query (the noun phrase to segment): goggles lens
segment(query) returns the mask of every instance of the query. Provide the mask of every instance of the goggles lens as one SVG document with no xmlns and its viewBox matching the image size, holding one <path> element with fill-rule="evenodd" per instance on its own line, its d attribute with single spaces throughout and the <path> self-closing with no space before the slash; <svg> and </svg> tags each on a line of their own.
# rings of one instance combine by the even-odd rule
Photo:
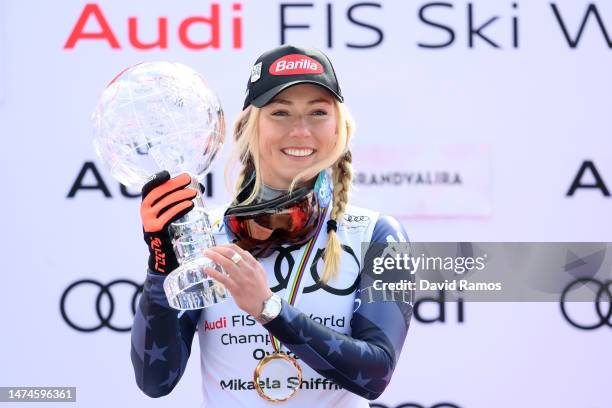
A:
<svg viewBox="0 0 612 408">
<path fill-rule="evenodd" d="M 250 252 L 255 256 L 268 256 L 277 248 L 284 244 L 292 245 L 305 243 L 315 235 L 321 210 L 315 193 L 311 191 L 300 199 L 296 200 L 284 207 L 250 212 L 226 214 L 224 221 L 231 238 L 237 245 Z"/>
</svg>

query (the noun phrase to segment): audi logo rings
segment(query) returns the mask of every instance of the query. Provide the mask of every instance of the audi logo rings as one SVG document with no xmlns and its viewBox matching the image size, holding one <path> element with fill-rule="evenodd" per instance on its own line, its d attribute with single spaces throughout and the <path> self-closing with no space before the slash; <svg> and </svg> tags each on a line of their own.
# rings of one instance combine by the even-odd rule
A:
<svg viewBox="0 0 612 408">
<path fill-rule="evenodd" d="M 347 214 L 345 214 L 343 218 L 348 222 L 362 222 L 369 221 L 369 217 L 364 215 L 358 216 Z"/>
<path fill-rule="evenodd" d="M 120 279 L 114 280 L 105 285 L 95 280 L 89 279 L 83 279 L 75 282 L 68 286 L 64 291 L 61 297 L 60 304 L 60 312 L 65 322 L 72 328 L 81 332 L 93 332 L 105 327 L 118 332 L 127 332 L 131 330 L 131 326 L 127 327 L 120 327 L 112 324 L 111 320 L 115 311 L 115 300 L 111 292 L 111 288 L 116 285 L 128 285 L 134 288 L 134 293 L 131 299 L 131 310 L 134 315 L 136 311 L 136 303 L 138 296 L 143 290 L 143 285 L 127 279 Z M 66 308 L 66 302 L 71 291 L 81 285 L 93 285 L 99 289 L 95 302 L 95 310 L 100 323 L 92 326 L 84 326 L 76 324 L 68 315 Z M 105 296 L 108 299 L 109 305 L 106 315 L 102 312 L 102 300 Z"/>
<path fill-rule="evenodd" d="M 561 312 L 566 320 L 573 326 L 579 329 L 586 330 L 593 330 L 606 325 L 612 328 L 612 323 L 611 319 L 612 315 L 612 293 L 611 289 L 612 281 L 601 282 L 591 278 L 581 278 L 572 282 L 565 287 L 562 293 L 560 301 Z M 595 284 L 598 288 L 594 300 L 596 313 L 599 319 L 600 320 L 596 323 L 588 325 L 576 322 L 567 312 L 566 307 L 566 298 L 570 290 L 580 284 L 586 284 L 588 283 Z M 607 300 L 607 310 L 604 314 L 603 305 Z"/>
</svg>

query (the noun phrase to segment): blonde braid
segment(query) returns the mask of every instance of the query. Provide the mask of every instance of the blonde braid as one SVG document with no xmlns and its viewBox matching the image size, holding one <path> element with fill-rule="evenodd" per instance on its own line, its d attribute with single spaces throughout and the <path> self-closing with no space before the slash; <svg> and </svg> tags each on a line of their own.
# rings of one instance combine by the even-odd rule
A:
<svg viewBox="0 0 612 408">
<path fill-rule="evenodd" d="M 258 170 L 258 149 L 257 145 L 258 135 L 257 131 L 260 109 L 251 105 L 242 111 L 234 123 L 234 140 L 236 145 L 229 160 L 227 161 L 225 169 L 225 181 L 229 191 L 232 191 L 230 179 L 233 170 L 236 164 L 240 164 L 240 170 L 233 189 L 234 193 L 234 199 L 237 198 L 237 194 L 242 190 L 243 184 L 248 176 L 255 172 L 256 177 L 254 189 L 248 197 L 241 204 L 247 204 L 251 202 L 256 198 L 260 188 L 261 182 L 261 177 Z"/>
<path fill-rule="evenodd" d="M 352 159 L 352 154 L 349 149 L 336 163 L 333 167 L 332 173 L 333 187 L 333 196 L 332 207 L 329 220 L 333 220 L 337 224 L 343 217 L 349 197 L 351 183 L 353 178 Z M 321 279 L 321 283 L 327 283 L 330 279 L 335 277 L 339 271 L 341 252 L 342 251 L 340 241 L 337 235 L 336 229 L 330 226 L 328 229 L 328 242 L 324 257 L 324 270 Z"/>
<path fill-rule="evenodd" d="M 254 167 L 250 153 L 243 164 L 237 178 L 235 189 L 236 192 L 240 192 L 243 188 L 243 184 L 249 175 L 254 171 Z"/>
</svg>

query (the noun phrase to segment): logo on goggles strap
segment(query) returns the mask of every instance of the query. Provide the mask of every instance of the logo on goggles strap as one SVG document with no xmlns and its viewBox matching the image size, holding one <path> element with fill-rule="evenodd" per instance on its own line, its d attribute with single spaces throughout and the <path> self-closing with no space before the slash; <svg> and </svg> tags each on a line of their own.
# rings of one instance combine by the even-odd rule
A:
<svg viewBox="0 0 612 408">
<path fill-rule="evenodd" d="M 314 59 L 304 55 L 298 54 L 291 54 L 281 57 L 273 62 L 269 69 L 269 73 L 273 75 L 286 75 L 309 74 L 320 74 L 324 72 L 322 65 Z"/>
<path fill-rule="evenodd" d="M 322 207 L 328 207 L 331 200 L 333 191 L 330 176 L 326 171 L 322 171 L 317 178 L 314 189 L 318 196 L 320 203 Z"/>
</svg>

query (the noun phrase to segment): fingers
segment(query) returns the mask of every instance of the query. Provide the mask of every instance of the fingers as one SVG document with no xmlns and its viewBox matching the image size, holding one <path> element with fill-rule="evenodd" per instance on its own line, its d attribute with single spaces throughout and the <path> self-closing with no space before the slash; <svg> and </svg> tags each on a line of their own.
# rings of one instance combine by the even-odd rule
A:
<svg viewBox="0 0 612 408">
<path fill-rule="evenodd" d="M 229 246 L 228 247 L 232 249 L 241 255 L 243 259 L 244 260 L 249 264 L 254 267 L 260 265 L 258 260 L 249 252 L 243 249 L 237 245 L 232 243 L 227 245 Z"/>
<path fill-rule="evenodd" d="M 165 198 L 157 205 L 153 207 L 146 207 L 143 202 L 140 209 L 142 223 L 146 232 L 155 232 L 159 231 L 170 223 L 188 213 L 194 206 L 193 199 L 197 193 L 194 189 L 188 188 L 173 193 Z"/>
<path fill-rule="evenodd" d="M 235 276 L 235 274 L 239 274 L 239 265 L 235 263 L 230 259 L 223 254 L 217 252 L 218 247 L 214 247 L 204 251 L 204 256 L 205 256 L 222 267 L 230 276 Z"/>
<path fill-rule="evenodd" d="M 157 203 L 151 207 L 154 214 L 159 217 L 164 211 L 166 209 L 182 201 L 191 200 L 196 197 L 197 193 L 196 189 L 190 188 L 183 188 L 183 189 L 173 192 L 167 195 Z"/>
<path fill-rule="evenodd" d="M 171 178 L 169 173 L 166 169 L 162 171 L 157 173 L 152 176 L 146 184 L 142 187 L 141 194 L 143 198 L 145 197 L 155 188 L 169 180 Z"/>
<path fill-rule="evenodd" d="M 241 248 L 237 245 L 232 243 L 228 243 L 220 246 L 218 247 L 225 247 L 230 249 L 237 253 L 243 257 L 243 259 L 254 259 L 250 253 Z"/>
<path fill-rule="evenodd" d="M 242 259 L 237 263 L 239 264 L 243 262 L 253 267 L 258 262 L 249 252 L 244 250 L 235 244 L 225 244 L 214 247 L 217 250 L 227 258 L 231 260 L 232 256 L 236 253 L 240 255 Z"/>
<path fill-rule="evenodd" d="M 230 293 L 234 292 L 237 288 L 237 284 L 232 280 L 230 276 L 221 273 L 214 269 L 210 268 L 205 268 L 205 272 L 213 279 L 224 285 L 230 292 Z"/>
<path fill-rule="evenodd" d="M 194 207 L 194 203 L 191 201 L 184 201 L 180 203 L 173 206 L 161 215 L 157 219 L 162 226 L 168 225 L 170 223 L 180 218 L 186 214 Z"/>
<path fill-rule="evenodd" d="M 143 187 L 143 193 L 144 195 L 148 187 L 157 184 L 144 198 L 141 204 L 141 217 L 144 228 L 146 232 L 157 232 L 161 230 L 171 222 L 181 217 L 190 211 L 195 205 L 190 201 L 197 196 L 197 191 L 192 188 L 184 188 L 191 183 L 191 178 L 186 172 L 172 179 L 169 179 L 169 173 L 165 171 L 156 174 L 154 179 L 152 180 Z"/>
<path fill-rule="evenodd" d="M 228 276 L 214 270 L 210 270 L 210 276 L 225 286 L 231 294 L 236 304 L 240 309 L 253 316 L 260 314 L 261 312 L 263 300 L 268 298 L 272 293 L 269 288 L 267 282 L 266 274 L 261 265 L 247 252 L 232 244 L 228 244 L 211 248 L 204 251 L 204 255 L 222 267 L 226 271 Z M 242 258 L 236 263 L 230 259 L 238 253 Z M 258 264 L 253 266 L 248 263 L 252 261 Z M 205 271 L 209 272 L 208 267 Z"/>
<path fill-rule="evenodd" d="M 174 178 L 173 178 L 154 188 L 144 197 L 142 204 L 144 206 L 151 207 L 156 204 L 158 200 L 175 191 L 183 188 L 190 184 L 191 180 L 190 176 L 186 173 L 184 173 Z"/>
</svg>

